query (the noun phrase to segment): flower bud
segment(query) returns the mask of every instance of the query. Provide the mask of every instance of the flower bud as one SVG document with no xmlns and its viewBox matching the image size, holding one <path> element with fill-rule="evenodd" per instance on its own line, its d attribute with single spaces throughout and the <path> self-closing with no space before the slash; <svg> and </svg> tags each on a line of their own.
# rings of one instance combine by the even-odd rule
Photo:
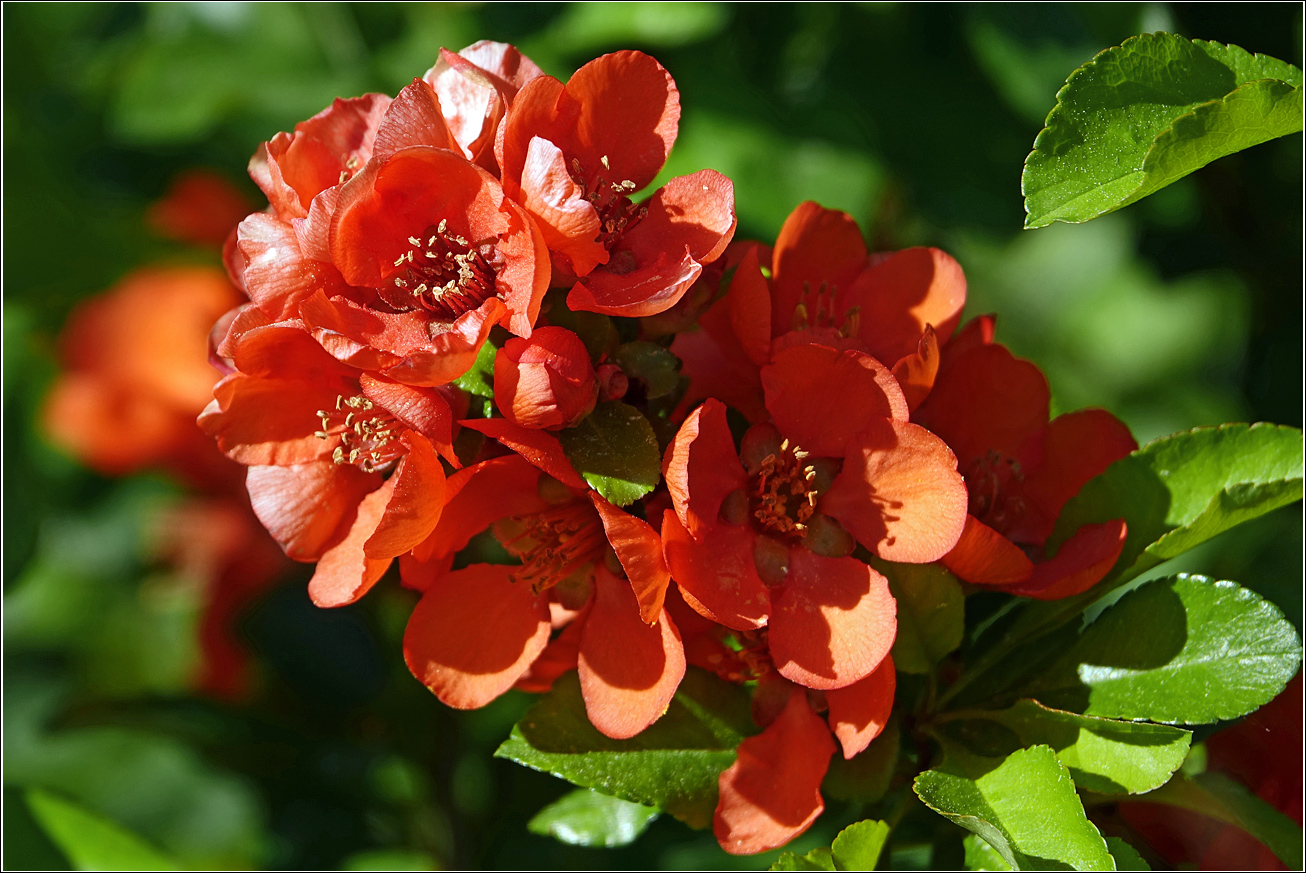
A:
<svg viewBox="0 0 1306 873">
<path fill-rule="evenodd" d="M 529 339 L 515 338 L 508 340 L 495 358 L 495 401 L 504 417 L 520 426 L 541 429 L 558 430 L 575 425 L 593 410 L 597 397 L 596 375 L 585 346 L 575 333 L 560 327 L 541 327 L 534 330 Z"/>
</svg>

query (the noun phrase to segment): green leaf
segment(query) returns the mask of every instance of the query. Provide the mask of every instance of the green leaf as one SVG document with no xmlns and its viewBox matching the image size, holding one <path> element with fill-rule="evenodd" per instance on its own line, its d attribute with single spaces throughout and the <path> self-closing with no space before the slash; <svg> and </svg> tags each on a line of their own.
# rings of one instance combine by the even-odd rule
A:
<svg viewBox="0 0 1306 873">
<path fill-rule="evenodd" d="M 999 759 L 1022 747 L 1045 744 L 1054 750 L 1060 762 L 1069 769 L 1077 786 L 1105 794 L 1133 794 L 1150 791 L 1164 784 L 1185 759 L 1191 736 L 1188 731 L 1163 725 L 1118 721 L 1081 715 L 1045 707 L 1033 700 L 1023 700 L 1006 710 L 957 713 L 938 728 L 945 745 L 959 745 L 970 755 Z"/>
<path fill-rule="evenodd" d="M 478 351 L 475 361 L 468 371 L 452 382 L 455 386 L 475 396 L 492 399 L 494 395 L 493 379 L 495 359 L 497 348 L 488 338 Z"/>
<path fill-rule="evenodd" d="M 1115 861 L 1115 870 L 1120 871 L 1151 871 L 1150 867 L 1142 858 L 1135 849 L 1122 839 L 1117 837 L 1106 837 L 1106 844 Z"/>
<path fill-rule="evenodd" d="M 741 689 L 693 667 L 686 674 L 666 714 L 646 730 L 629 740 L 615 740 L 602 735 L 588 721 L 575 672 L 561 677 L 550 693 L 537 702 L 514 728 L 511 735 L 494 754 L 565 779 L 577 785 L 664 810 L 693 827 L 709 826 L 717 801 L 717 782 L 720 772 L 734 762 L 736 747 L 746 735 L 754 732 L 748 700 Z"/>
<path fill-rule="evenodd" d="M 1292 820 L 1249 791 L 1246 787 L 1219 773 L 1204 773 L 1194 777 L 1178 775 L 1162 788 L 1147 795 L 1145 800 L 1190 810 L 1239 827 L 1268 847 L 1290 869 L 1299 869 L 1303 866 L 1302 831 Z"/>
<path fill-rule="evenodd" d="M 179 868 L 179 864 L 136 834 L 97 813 L 42 789 L 34 788 L 27 791 L 26 800 L 34 816 L 54 842 L 67 856 L 79 870 L 173 870 Z"/>
<path fill-rule="evenodd" d="M 1064 507 L 1048 544 L 1050 550 L 1066 540 L 1083 525 L 1124 517 L 1128 527 L 1126 542 L 1114 568 L 1098 585 L 1078 596 L 1029 606 L 1009 636 L 1030 636 L 1065 622 L 1107 592 L 1224 531 L 1302 498 L 1303 434 L 1295 428 L 1263 423 L 1198 428 L 1157 439 L 1116 463 L 1086 485 Z"/>
<path fill-rule="evenodd" d="M 969 834 L 963 840 L 964 860 L 967 869 L 973 871 L 1009 871 L 1013 869 L 989 843 L 975 834 Z"/>
<path fill-rule="evenodd" d="M 873 740 L 868 748 L 850 760 L 846 759 L 840 754 L 833 756 L 821 787 L 821 794 L 828 798 L 857 801 L 864 803 L 877 801 L 883 797 L 887 791 L 898 762 L 900 749 L 900 734 L 897 719 L 892 716 L 881 734 Z"/>
<path fill-rule="evenodd" d="M 347 871 L 416 871 L 441 869 L 436 860 L 429 852 L 407 849 L 381 849 L 356 852 L 347 857 L 341 865 L 341 869 Z"/>
<path fill-rule="evenodd" d="M 1054 221 L 1083 222 L 1127 205 L 1220 157 L 1302 129 L 1302 73 L 1297 67 L 1263 55 L 1252 55 L 1238 47 L 1160 33 L 1133 36 L 1118 47 L 1104 51 L 1069 76 L 1025 164 L 1022 180 L 1028 228 L 1043 227 Z"/>
<path fill-rule="evenodd" d="M 881 561 L 873 561 L 875 568 L 885 575 L 898 606 L 897 634 L 891 651 L 895 667 L 904 673 L 929 673 L 940 660 L 960 646 L 964 631 L 964 595 L 957 579 L 939 564 L 897 564 Z"/>
<path fill-rule="evenodd" d="M 891 830 L 886 822 L 874 820 L 864 820 L 850 825 L 839 833 L 834 839 L 831 847 L 835 868 L 839 870 L 874 870 Z"/>
<path fill-rule="evenodd" d="M 793 852 L 784 852 L 768 870 L 775 871 L 833 871 L 837 870 L 831 848 L 816 848 L 804 855 L 799 855 Z"/>
<path fill-rule="evenodd" d="M 529 821 L 527 827 L 532 833 L 552 837 L 566 844 L 612 848 L 627 845 L 636 840 L 660 814 L 657 808 L 627 801 L 588 789 L 582 788 L 571 792 L 544 808 Z"/>
<path fill-rule="evenodd" d="M 1112 870 L 1114 865 L 1102 836 L 1087 819 L 1069 773 L 1048 746 L 1037 746 L 1015 752 L 987 773 L 954 760 L 946 760 L 942 768 L 923 772 L 915 779 L 915 791 L 926 805 L 964 828 L 984 838 L 1014 869 L 1041 869 Z"/>
<path fill-rule="evenodd" d="M 1150 582 L 1122 597 L 1079 635 L 1059 657 L 1055 657 L 1044 674 L 1029 681 L 1022 691 L 1048 704 L 1093 715 L 1186 724 L 1208 723 L 1243 716 L 1274 698 L 1296 672 L 1303 654 L 1295 630 L 1276 606 L 1232 582 L 1181 574 Z"/>
<path fill-rule="evenodd" d="M 655 399 L 669 395 L 677 388 L 681 378 L 680 373 L 681 362 L 669 349 L 656 343 L 645 341 L 637 341 L 621 345 L 612 357 L 629 378 L 643 381 L 647 388 L 647 399 Z"/>
<path fill-rule="evenodd" d="M 623 507 L 651 492 L 661 479 L 661 455 L 655 434 L 647 419 L 635 408 L 618 401 L 610 401 L 597 405 L 592 413 L 573 428 L 560 431 L 558 435 L 566 455 L 578 471 L 593 488 L 614 504 Z"/>
</svg>

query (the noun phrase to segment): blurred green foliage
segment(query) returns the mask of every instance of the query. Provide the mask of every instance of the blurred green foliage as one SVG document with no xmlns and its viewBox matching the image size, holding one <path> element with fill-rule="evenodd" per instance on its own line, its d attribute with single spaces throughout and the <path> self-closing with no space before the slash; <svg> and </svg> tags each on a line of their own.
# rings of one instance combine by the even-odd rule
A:
<svg viewBox="0 0 1306 873">
<path fill-rule="evenodd" d="M 852 213 L 876 249 L 935 244 L 957 256 L 969 277 L 970 313 L 999 312 L 999 338 L 1047 371 L 1058 411 L 1101 404 L 1123 416 L 1141 441 L 1191 426 L 1243 419 L 1301 425 L 1301 137 L 1288 137 L 1219 161 L 1124 212 L 1085 225 L 1021 232 L 1020 168 L 1066 74 L 1096 53 L 1138 32 L 1165 29 L 1303 63 L 1298 4 L 1104 4 L 1023 6 L 895 4 L 228 4 L 8 4 L 4 6 L 4 305 L 5 867 L 16 870 L 69 864 L 23 806 L 23 788 L 48 788 L 193 866 L 366 869 L 447 867 L 763 869 L 779 856 L 727 857 L 712 837 L 662 815 L 632 847 L 600 852 L 529 833 L 525 823 L 572 786 L 490 755 L 532 700 L 515 692 L 477 713 L 447 711 L 406 673 L 399 647 L 413 595 L 383 584 L 358 606 L 326 613 L 310 606 L 301 575 L 251 609 L 240 629 L 259 657 L 262 691 L 245 707 L 190 696 L 196 593 L 151 560 L 141 533 L 150 514 L 180 498 L 177 485 L 154 477 L 116 483 L 89 473 L 45 444 L 35 421 L 54 370 L 54 338 L 72 308 L 143 262 L 217 260 L 148 235 L 142 213 L 182 168 L 210 166 L 258 194 L 242 173 L 257 144 L 317 112 L 337 96 L 396 91 L 434 63 L 440 45 L 456 49 L 482 38 L 512 41 L 558 77 L 605 51 L 633 47 L 653 53 L 676 78 L 684 108 L 680 138 L 662 178 L 711 166 L 734 178 L 742 238 L 773 239 L 788 212 L 806 198 Z M 1292 509 L 1225 536 L 1183 567 L 1241 581 L 1279 604 L 1300 629 L 1300 516 Z M 899 867 L 961 864 L 961 847 L 946 821 L 906 818 L 888 862 Z M 827 814 L 789 850 L 828 846 L 841 826 L 863 816 L 861 803 L 831 800 Z"/>
</svg>

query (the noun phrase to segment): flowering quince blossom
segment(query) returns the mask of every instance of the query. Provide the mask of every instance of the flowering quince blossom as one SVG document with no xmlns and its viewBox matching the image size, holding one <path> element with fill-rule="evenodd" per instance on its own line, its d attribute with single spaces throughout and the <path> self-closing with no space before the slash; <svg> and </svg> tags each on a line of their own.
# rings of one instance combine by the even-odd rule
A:
<svg viewBox="0 0 1306 873">
<path fill-rule="evenodd" d="M 941 562 L 958 577 L 976 584 L 1000 587 L 1010 593 L 1048 600 L 1073 596 L 1093 586 L 1112 568 L 1124 545 L 1127 530 L 1123 519 L 1084 526 L 1063 543 L 1054 556 L 1045 556 L 1043 547 L 1063 507 L 1087 482 L 1138 447 L 1127 427 L 1106 410 L 1092 409 L 1066 413 L 1048 422 L 1049 390 L 1045 377 L 1033 363 L 1013 357 L 1005 347 L 993 342 L 994 319 L 987 316 L 972 321 L 944 351 L 932 392 L 915 413 L 915 419 L 943 438 L 955 452 L 969 488 L 969 509 L 961 539 Z"/>
<path fill-rule="evenodd" d="M 554 259 L 554 284 L 573 284 L 567 301 L 570 308 L 631 317 L 653 315 L 675 304 L 701 273 L 702 265 L 720 257 L 736 229 L 732 182 L 712 169 L 673 179 L 640 205 L 629 196 L 648 185 L 661 169 L 676 137 L 680 112 L 679 94 L 670 75 L 656 60 L 640 52 L 624 51 L 602 56 L 580 68 L 566 84 L 548 76 L 539 76 L 522 87 L 509 107 L 495 145 L 505 191 L 524 206 L 539 225 Z"/>
<path fill-rule="evenodd" d="M 813 342 L 866 352 L 892 370 L 911 409 L 915 409 L 928 392 L 938 365 L 938 351 L 958 325 L 966 294 L 966 281 L 957 262 L 941 250 L 923 247 L 870 255 L 852 217 L 809 201 L 796 208 L 785 221 L 773 250 L 759 243 L 735 243 L 728 258 L 736 269 L 726 296 L 700 318 L 701 331 L 680 333 L 672 346 L 693 381 L 687 402 L 711 396 L 734 406 L 752 421 L 763 420 L 765 412 L 758 369 L 789 344 Z"/>
<path fill-rule="evenodd" d="M 546 690 L 561 672 L 576 668 L 590 722 L 614 739 L 634 736 L 663 714 L 685 671 L 685 660 L 679 632 L 662 604 L 670 580 L 656 533 L 647 523 L 619 509 L 586 487 L 568 487 L 516 455 L 506 455 L 460 470 L 449 479 L 446 508 L 430 537 L 401 562 L 405 583 L 424 592 L 405 633 L 405 658 L 412 672 L 446 704 L 463 709 L 483 706 L 523 679 L 531 690 Z M 476 564 L 448 573 L 453 556 L 476 534 L 492 525 L 496 536 L 521 565 Z M 562 627 L 562 633 L 550 643 L 551 628 Z"/>
<path fill-rule="evenodd" d="M 317 605 L 335 606 L 353 602 L 374 585 L 394 559 L 422 541 L 436 525 L 443 503 L 445 473 L 437 452 L 456 462 L 451 445 L 453 415 L 446 397 L 436 389 L 409 386 L 358 370 L 331 357 L 310 335 L 301 321 L 289 321 L 249 326 L 218 348 L 230 357 L 232 372 L 214 387 L 214 400 L 200 417 L 200 424 L 230 458 L 249 466 L 247 486 L 255 513 L 291 559 L 318 563 L 308 591 Z"/>
<path fill-rule="evenodd" d="M 510 338 L 496 357 L 494 372 L 496 404 L 507 419 L 520 426 L 556 430 L 574 426 L 592 411 L 598 398 L 596 373 L 584 344 L 575 333 L 560 327 L 545 326 L 536 329 L 530 339 Z"/>
</svg>

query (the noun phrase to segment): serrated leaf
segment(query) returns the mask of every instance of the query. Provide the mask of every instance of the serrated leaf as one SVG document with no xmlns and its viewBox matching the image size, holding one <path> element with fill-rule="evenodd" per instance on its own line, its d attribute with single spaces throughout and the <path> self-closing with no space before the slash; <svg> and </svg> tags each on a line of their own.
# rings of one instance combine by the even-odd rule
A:
<svg viewBox="0 0 1306 873">
<path fill-rule="evenodd" d="M 892 654 L 897 670 L 909 673 L 930 673 L 941 659 L 960 646 L 964 632 L 964 595 L 957 579 L 939 564 L 895 564 L 874 560 L 874 567 L 885 575 L 898 606 L 897 635 L 893 645 Z"/>
<path fill-rule="evenodd" d="M 1083 222 L 1127 205 L 1220 157 L 1302 129 L 1302 73 L 1297 67 L 1263 55 L 1252 55 L 1238 47 L 1162 33 L 1133 36 L 1118 47 L 1104 51 L 1069 76 L 1025 164 L 1022 180 L 1028 228 L 1043 227 L 1054 221 Z"/>
<path fill-rule="evenodd" d="M 594 489 L 615 505 L 625 506 L 651 492 L 661 479 L 661 455 L 656 436 L 648 420 L 635 408 L 618 401 L 609 401 L 597 405 L 592 413 L 574 427 L 559 432 L 558 437 L 568 458 L 576 469 Z"/>
<path fill-rule="evenodd" d="M 180 864 L 133 832 L 95 812 L 42 789 L 34 788 L 27 791 L 26 800 L 33 815 L 53 841 L 79 870 L 172 870 L 180 868 Z"/>
<path fill-rule="evenodd" d="M 1150 871 L 1151 869 L 1134 848 L 1122 839 L 1117 837 L 1106 837 L 1107 847 L 1115 861 L 1115 870 L 1120 871 Z"/>
<path fill-rule="evenodd" d="M 681 362 L 668 348 L 649 341 L 636 341 L 621 345 L 614 354 L 613 359 L 631 379 L 640 379 L 647 387 L 647 397 L 653 400 L 671 394 L 679 385 Z"/>
<path fill-rule="evenodd" d="M 839 870 L 874 870 L 891 830 L 886 822 L 875 820 L 864 820 L 853 824 L 842 830 L 834 839 L 831 847 L 835 868 Z"/>
<path fill-rule="evenodd" d="M 969 770 L 956 760 L 946 760 L 942 768 L 923 772 L 915 779 L 914 790 L 927 806 L 987 841 L 1013 869 L 1042 869 L 1111 870 L 1115 867 L 1102 837 L 1086 816 L 1069 773 L 1048 746 L 1036 746 L 1014 752 L 990 771 Z"/>
<path fill-rule="evenodd" d="M 1045 674 L 1029 681 L 1022 691 L 1049 705 L 1100 716 L 1197 725 L 1240 717 L 1268 702 L 1281 691 L 1301 663 L 1301 645 L 1294 629 L 1276 606 L 1235 583 L 1183 574 L 1147 583 L 1112 605 L 1050 662 Z"/>
<path fill-rule="evenodd" d="M 1261 423 L 1198 428 L 1157 439 L 1116 463 L 1086 485 L 1064 507 L 1047 546 L 1054 549 L 1083 525 L 1124 517 L 1128 526 L 1126 543 L 1114 568 L 1100 583 L 1081 595 L 1054 602 L 1030 604 L 1007 637 L 1030 636 L 1073 617 L 1107 592 L 1224 531 L 1302 498 L 1303 434 L 1295 428 Z"/>
<path fill-rule="evenodd" d="M 790 851 L 783 853 L 768 870 L 775 871 L 836 871 L 831 848 L 815 848 L 804 856 Z"/>
<path fill-rule="evenodd" d="M 582 788 L 568 793 L 536 814 L 527 824 L 528 831 L 544 836 L 552 836 L 564 844 L 613 848 L 630 844 L 643 834 L 660 813 L 657 808 L 635 803 L 588 789 Z"/>
<path fill-rule="evenodd" d="M 1204 773 L 1194 777 L 1179 774 L 1166 785 L 1143 798 L 1147 801 L 1178 807 L 1202 814 L 1239 827 L 1268 847 L 1290 869 L 1299 869 L 1303 867 L 1302 830 L 1288 817 L 1249 791 L 1246 787 L 1219 773 Z"/>
<path fill-rule="evenodd" d="M 493 379 L 495 359 L 497 348 L 489 339 L 478 350 L 474 363 L 465 373 L 454 381 L 453 385 L 478 397 L 492 399 L 494 395 Z"/>
<path fill-rule="evenodd" d="M 601 734 L 589 723 L 575 672 L 559 678 L 552 691 L 532 706 L 495 754 L 529 767 L 556 775 L 577 785 L 645 805 L 659 807 L 693 827 L 709 826 L 717 801 L 717 782 L 720 772 L 734 762 L 736 747 L 746 735 L 755 732 L 747 699 L 739 687 L 726 683 L 703 670 L 689 669 L 666 714 L 646 730 L 629 740 L 614 740 Z"/>
<path fill-rule="evenodd" d="M 1005 710 L 958 713 L 937 728 L 950 752 L 1000 759 L 1018 748 L 1045 744 L 1053 749 L 1061 763 L 1068 768 L 1077 786 L 1103 794 L 1133 794 L 1150 791 L 1164 784 L 1185 760 L 1191 736 L 1187 731 L 1167 726 L 1090 717 L 1045 707 L 1033 700 L 1023 700 Z"/>
</svg>

